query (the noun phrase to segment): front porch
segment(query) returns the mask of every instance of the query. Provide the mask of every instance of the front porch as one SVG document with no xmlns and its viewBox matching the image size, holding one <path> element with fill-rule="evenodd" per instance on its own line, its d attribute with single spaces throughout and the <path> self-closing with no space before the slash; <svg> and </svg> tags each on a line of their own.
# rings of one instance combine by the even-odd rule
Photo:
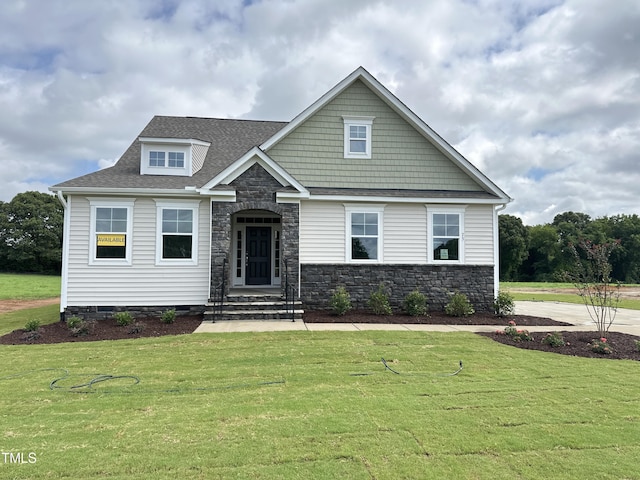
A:
<svg viewBox="0 0 640 480">
<path fill-rule="evenodd" d="M 203 320 L 211 322 L 220 321 L 279 321 L 302 322 L 303 313 L 301 301 L 290 295 L 283 295 L 281 287 L 264 286 L 266 287 L 236 287 L 229 289 L 227 295 L 209 302 L 205 311 Z"/>
</svg>

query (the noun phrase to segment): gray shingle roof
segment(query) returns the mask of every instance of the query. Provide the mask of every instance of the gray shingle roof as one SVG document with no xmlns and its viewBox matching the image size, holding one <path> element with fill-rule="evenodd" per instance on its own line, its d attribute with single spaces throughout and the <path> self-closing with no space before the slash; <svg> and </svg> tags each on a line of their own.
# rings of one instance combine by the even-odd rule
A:
<svg viewBox="0 0 640 480">
<path fill-rule="evenodd" d="M 138 136 L 114 166 L 57 184 L 52 189 L 58 189 L 67 187 L 181 189 L 187 186 L 201 187 L 253 147 L 261 144 L 285 126 L 286 122 L 239 120 L 187 117 L 155 116 Z M 190 177 L 150 175 L 140 175 L 140 143 L 138 137 L 174 138 L 195 139 L 211 143 L 202 169 Z"/>
</svg>

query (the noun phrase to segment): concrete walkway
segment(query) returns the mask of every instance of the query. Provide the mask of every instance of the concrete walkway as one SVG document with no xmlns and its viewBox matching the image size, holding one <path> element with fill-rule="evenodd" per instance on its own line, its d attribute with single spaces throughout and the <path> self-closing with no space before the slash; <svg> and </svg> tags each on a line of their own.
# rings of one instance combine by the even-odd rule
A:
<svg viewBox="0 0 640 480">
<path fill-rule="evenodd" d="M 307 331 L 362 331 L 366 330 L 427 331 L 452 332 L 458 331 L 477 332 L 489 332 L 504 328 L 506 323 L 497 321 L 495 325 L 443 325 L 397 324 L 333 323 L 328 324 L 280 321 L 222 321 L 213 323 L 203 322 L 193 333 L 261 332 L 302 330 Z M 553 302 L 543 302 L 517 301 L 516 306 L 516 314 L 545 317 L 573 324 L 570 326 L 551 327 L 547 326 L 535 327 L 526 327 L 530 332 L 559 330 L 572 331 L 595 331 L 596 329 L 584 305 Z M 623 309 L 618 309 L 617 316 L 610 330 L 640 336 L 640 311 Z"/>
</svg>

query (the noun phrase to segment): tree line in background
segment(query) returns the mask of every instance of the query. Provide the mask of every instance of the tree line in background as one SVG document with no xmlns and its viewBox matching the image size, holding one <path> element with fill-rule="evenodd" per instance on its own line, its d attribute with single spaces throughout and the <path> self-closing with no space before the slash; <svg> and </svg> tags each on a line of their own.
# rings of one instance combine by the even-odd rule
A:
<svg viewBox="0 0 640 480">
<path fill-rule="evenodd" d="M 611 278 L 626 283 L 640 283 L 640 217 L 636 215 L 619 215 L 594 219 L 585 213 L 566 212 L 556 216 L 551 224 L 525 226 L 519 218 L 511 215 L 499 215 L 500 279 L 504 281 L 562 281 L 564 273 L 570 270 L 575 263 L 575 246 L 584 240 L 594 244 L 617 243 L 609 258 L 612 267 Z M 61 270 L 63 226 L 63 208 L 57 198 L 49 194 L 31 191 L 18 194 L 9 202 L 0 202 L 0 271 L 13 272 L 59 274 Z"/>
<path fill-rule="evenodd" d="M 566 212 L 555 216 L 552 223 L 526 227 L 519 218 L 511 215 L 499 215 L 500 261 L 500 279 L 504 281 L 563 281 L 564 273 L 571 270 L 576 260 L 574 247 L 583 242 L 599 245 L 608 244 L 618 244 L 612 250 L 609 257 L 612 279 L 624 283 L 640 283 L 640 217 L 636 215 L 618 215 L 593 219 L 586 213 Z"/>
<path fill-rule="evenodd" d="M 63 223 L 63 209 L 61 204 L 53 195 L 31 191 L 18 194 L 9 202 L 0 202 L 0 271 L 23 273 L 60 274 L 61 270 Z"/>
</svg>

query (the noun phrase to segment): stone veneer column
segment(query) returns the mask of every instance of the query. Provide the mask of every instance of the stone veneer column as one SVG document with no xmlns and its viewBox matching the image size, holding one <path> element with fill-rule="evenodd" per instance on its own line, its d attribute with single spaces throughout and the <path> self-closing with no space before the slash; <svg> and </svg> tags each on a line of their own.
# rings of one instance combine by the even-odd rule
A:
<svg viewBox="0 0 640 480">
<path fill-rule="evenodd" d="M 299 204 L 276 204 L 276 192 L 284 187 L 257 163 L 229 184 L 236 190 L 236 203 L 212 203 L 212 236 L 211 247 L 212 261 L 211 290 L 222 281 L 222 265 L 225 258 L 228 262 L 225 272 L 226 294 L 228 293 L 230 282 L 231 256 L 231 219 L 233 214 L 246 210 L 262 210 L 281 215 L 282 236 L 281 241 L 281 278 L 284 286 L 284 260 L 287 259 L 289 271 L 289 282 L 294 284 L 297 289 L 299 274 Z"/>
</svg>

